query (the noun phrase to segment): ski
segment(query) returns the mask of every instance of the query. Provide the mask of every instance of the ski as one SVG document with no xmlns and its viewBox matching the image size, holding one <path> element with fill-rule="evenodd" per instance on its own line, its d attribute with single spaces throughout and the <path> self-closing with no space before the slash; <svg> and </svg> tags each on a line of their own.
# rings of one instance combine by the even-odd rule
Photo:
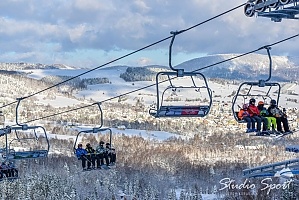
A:
<svg viewBox="0 0 299 200">
<path fill-rule="evenodd" d="M 276 136 L 276 138 L 280 138 L 285 136 L 293 134 L 298 132 L 298 130 L 293 130 L 295 131 L 292 131 L 284 133 L 281 134 Z"/>
<path fill-rule="evenodd" d="M 107 170 L 111 169 L 110 168 L 109 166 L 103 165 L 102 164 L 101 168 Z"/>
</svg>

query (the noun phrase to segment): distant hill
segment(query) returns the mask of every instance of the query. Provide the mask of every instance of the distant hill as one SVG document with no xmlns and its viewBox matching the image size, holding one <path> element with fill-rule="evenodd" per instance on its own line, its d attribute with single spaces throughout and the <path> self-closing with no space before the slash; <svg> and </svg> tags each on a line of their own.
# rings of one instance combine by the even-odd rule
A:
<svg viewBox="0 0 299 200">
<path fill-rule="evenodd" d="M 76 69 L 76 67 L 64 65 L 65 64 L 56 64 L 48 65 L 37 63 L 36 64 L 30 63 L 0 63 L 0 69 L 2 70 L 13 71 L 22 70 L 39 69 Z"/>
<path fill-rule="evenodd" d="M 186 71 L 194 71 L 203 68 L 207 68 L 199 71 L 209 78 L 217 78 L 233 80 L 249 80 L 254 81 L 263 79 L 267 79 L 269 72 L 269 59 L 267 55 L 257 54 L 251 54 L 234 59 L 231 59 L 238 56 L 241 54 L 219 54 L 217 55 L 211 55 L 192 59 L 175 66 L 175 68 L 182 68 Z M 293 81 L 297 81 L 299 76 L 299 56 L 295 57 L 279 56 L 272 56 L 272 75 L 271 80 L 283 82 Z M 103 69 L 122 71 L 121 79 L 122 78 L 127 81 L 137 81 L 154 80 L 157 72 L 163 70 L 170 70 L 169 66 L 152 65 L 136 67 L 121 65 L 105 67 Z M 38 63 L 39 64 L 25 63 L 0 63 L 0 69 L 4 74 L 4 71 L 10 71 L 9 73 L 20 70 L 41 69 L 78 69 L 80 68 L 60 64 L 46 65 Z M 223 62 L 228 59 L 230 61 Z M 222 63 L 220 64 L 214 65 L 217 63 Z"/>
<path fill-rule="evenodd" d="M 237 58 L 217 65 L 212 66 L 200 71 L 201 72 L 208 77 L 212 78 L 216 78 L 248 80 L 254 80 L 265 79 L 268 77 L 269 69 L 269 59 L 267 55 L 255 54 L 251 54 L 246 56 Z M 272 80 L 281 81 L 297 81 L 299 74 L 299 57 L 272 56 Z M 202 68 L 230 59 L 239 55 L 240 54 L 224 54 L 222 55 L 214 55 L 198 58 L 193 59 L 180 64 L 175 68 L 182 68 L 186 71 L 193 71 Z"/>
<path fill-rule="evenodd" d="M 240 55 L 238 54 L 223 54 L 221 55 L 214 55 L 197 58 L 184 62 L 174 67 L 175 69 L 181 68 L 188 72 L 197 70 L 203 68 L 207 68 L 199 71 L 209 78 L 218 78 L 232 80 L 246 80 L 255 81 L 268 78 L 269 74 L 269 59 L 267 55 L 256 54 L 252 54 L 234 59 L 231 59 Z M 272 73 L 271 80 L 283 82 L 297 81 L 299 74 L 299 57 L 272 56 Z M 155 80 L 156 73 L 162 70 L 170 70 L 169 66 L 165 66 L 149 65 L 151 66 L 135 67 L 128 67 L 125 73 L 121 74 L 121 78 L 128 82 L 133 81 Z M 228 59 L 230 61 L 223 62 Z M 222 63 L 220 64 L 214 65 L 217 63 Z"/>
</svg>

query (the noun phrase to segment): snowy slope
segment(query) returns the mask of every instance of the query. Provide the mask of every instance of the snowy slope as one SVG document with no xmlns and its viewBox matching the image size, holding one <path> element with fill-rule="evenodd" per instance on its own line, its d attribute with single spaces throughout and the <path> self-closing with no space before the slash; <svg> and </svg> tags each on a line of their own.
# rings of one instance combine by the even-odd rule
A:
<svg viewBox="0 0 299 200">
<path fill-rule="evenodd" d="M 83 98 L 87 100 L 92 99 L 98 101 L 104 101 L 108 99 L 117 102 L 118 98 L 115 97 L 137 90 L 137 91 L 127 96 L 127 103 L 136 103 L 136 97 L 143 98 L 145 104 L 150 105 L 156 102 L 156 86 L 154 81 L 149 81 L 127 82 L 120 78 L 120 74 L 125 72 L 126 67 L 114 67 L 112 68 L 105 68 L 97 70 L 82 76 L 82 78 L 89 78 L 96 77 L 109 78 L 110 83 L 93 85 L 88 86 L 87 90 L 80 91 L 74 95 L 79 98 Z M 211 89 L 213 93 L 213 100 L 220 102 L 231 102 L 232 100 L 231 93 L 238 90 L 239 84 L 231 84 L 228 82 L 222 84 L 209 80 L 208 85 Z M 42 70 L 39 69 L 35 70 L 30 70 L 33 72 L 28 76 L 39 79 L 48 75 L 61 75 L 76 76 L 82 73 L 86 72 L 86 70 L 80 69 L 73 70 L 64 69 Z M 293 91 L 295 94 L 299 94 L 299 86 L 296 82 L 292 84 L 287 84 L 283 87 L 280 104 L 281 106 L 294 107 L 298 107 L 298 103 L 290 102 L 286 102 L 287 99 L 298 99 L 298 96 L 285 94 L 289 90 Z M 56 107 L 63 105 L 73 105 L 81 102 L 74 100 L 67 101 L 67 99 L 59 98 L 49 101 L 50 100 L 43 101 L 41 96 L 38 98 L 45 104 L 49 103 Z M 176 95 L 184 100 L 186 98 L 194 98 L 198 97 L 207 98 L 207 95 L 204 91 L 200 94 L 193 91 L 195 90 L 183 90 Z M 175 86 L 185 86 L 190 85 L 190 79 L 186 78 L 183 78 L 175 82 Z M 166 88 L 169 84 L 168 82 L 159 85 L 160 89 Z M 204 86 L 204 81 L 199 80 L 198 86 Z M 139 88 L 148 87 L 145 89 L 139 90 Z"/>
</svg>

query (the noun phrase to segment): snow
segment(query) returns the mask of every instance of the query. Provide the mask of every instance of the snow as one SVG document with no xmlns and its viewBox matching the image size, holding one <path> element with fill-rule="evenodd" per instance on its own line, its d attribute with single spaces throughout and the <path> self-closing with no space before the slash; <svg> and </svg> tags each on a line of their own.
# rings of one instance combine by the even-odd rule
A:
<svg viewBox="0 0 299 200">
<path fill-rule="evenodd" d="M 291 178 L 295 176 L 293 174 L 289 168 L 284 168 L 281 170 L 276 172 L 274 176 L 274 177 L 278 177 L 282 176 Z"/>
<path fill-rule="evenodd" d="M 202 194 L 202 196 L 203 200 L 217 200 L 218 199 L 216 194 Z"/>
<path fill-rule="evenodd" d="M 120 130 L 116 128 L 110 128 L 112 132 L 112 134 L 121 135 L 123 134 L 127 136 L 139 136 L 145 138 L 143 139 L 153 140 L 161 142 L 171 137 L 174 137 L 184 139 L 188 139 L 188 137 L 186 136 L 181 136 L 176 134 L 163 131 L 154 131 L 142 130 L 130 129 Z M 48 138 L 67 139 L 65 140 L 71 139 L 75 140 L 76 138 L 76 136 L 72 136 L 55 134 L 47 133 Z M 78 126 L 75 128 L 71 128 L 74 130 L 78 131 L 91 130 L 92 128 L 93 127 L 85 126 Z M 96 134 L 94 133 L 82 133 L 82 135 L 80 134 L 78 138 L 78 142 L 80 142 L 84 134 Z M 105 129 L 105 127 L 102 128 Z"/>
<path fill-rule="evenodd" d="M 145 104 L 150 105 L 156 102 L 156 86 L 154 81 L 149 81 L 127 82 L 120 78 L 120 74 L 126 72 L 126 67 L 114 67 L 110 68 L 102 68 L 80 76 L 80 78 L 104 77 L 108 78 L 111 84 L 105 83 L 107 84 L 89 85 L 87 90 L 79 91 L 75 96 L 81 99 L 92 99 L 98 101 L 104 101 L 112 98 L 114 102 L 118 100 L 117 96 L 132 92 L 133 90 L 139 90 L 136 92 L 128 95 L 127 103 L 134 103 L 136 97 L 143 98 Z M 234 85 L 230 84 L 221 84 L 208 80 L 208 86 L 213 92 L 213 101 L 223 102 L 232 102 L 232 97 L 230 96 L 232 92 L 238 90 L 239 84 Z M 55 75 L 76 76 L 85 72 L 88 70 L 78 69 L 62 69 L 42 70 L 36 69 L 38 70 L 29 70 L 33 72 L 28 77 L 39 79 L 49 75 Z M 80 101 L 64 97 L 57 96 L 54 100 L 43 99 L 44 95 L 38 95 L 39 100 L 43 103 L 52 105 L 56 107 L 78 104 L 80 103 Z M 198 97 L 203 98 L 209 98 L 207 94 L 203 89 L 198 93 L 189 89 L 185 89 L 177 93 L 177 97 L 182 98 L 184 104 L 186 98 L 194 98 Z M 283 93 L 280 98 L 280 105 L 283 107 L 298 107 L 298 102 L 287 101 L 287 99 L 298 99 L 298 96 Z M 295 94 L 299 94 L 299 84 L 294 83 L 292 84 L 287 84 L 283 87 L 283 91 L 292 90 Z M 192 80 L 185 77 L 178 79 L 173 83 L 177 86 L 189 86 Z M 165 83 L 159 84 L 160 91 L 162 91 L 170 84 L 167 82 Z M 198 80 L 197 85 L 200 86 L 205 86 L 203 80 Z M 262 90 L 264 94 L 269 88 L 258 88 L 258 90 Z M 141 90 L 138 89 L 147 87 L 149 87 Z"/>
<path fill-rule="evenodd" d="M 68 106 L 78 105 L 79 104 L 84 102 L 75 99 L 69 98 L 62 96 L 56 96 L 55 99 L 51 99 L 45 98 L 47 96 L 43 95 L 36 95 L 37 100 L 38 98 L 38 103 L 42 104 L 47 105 L 49 104 L 55 108 L 63 107 Z"/>
</svg>

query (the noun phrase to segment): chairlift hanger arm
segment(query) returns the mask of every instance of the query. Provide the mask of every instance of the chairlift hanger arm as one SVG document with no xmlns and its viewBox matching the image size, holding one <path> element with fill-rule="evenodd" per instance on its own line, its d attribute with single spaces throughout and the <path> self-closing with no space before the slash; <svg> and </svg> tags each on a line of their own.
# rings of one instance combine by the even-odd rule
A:
<svg viewBox="0 0 299 200">
<path fill-rule="evenodd" d="M 270 46 L 266 46 L 264 47 L 267 51 L 267 52 L 269 60 L 269 75 L 267 79 L 264 81 L 266 82 L 270 81 L 272 74 L 272 60 L 270 52 L 271 48 Z"/>
<path fill-rule="evenodd" d="M 181 31 L 171 31 L 170 34 L 172 34 L 172 38 L 169 46 L 169 66 L 171 70 L 176 71 L 178 77 L 180 77 L 184 76 L 184 69 L 175 69 L 172 65 L 172 48 L 176 35 L 180 34 L 181 33 L 185 31 L 183 30 Z"/>
<path fill-rule="evenodd" d="M 100 111 L 100 126 L 97 128 L 101 128 L 103 125 L 103 112 L 101 106 L 101 102 L 98 102 L 96 103 Z"/>
</svg>

